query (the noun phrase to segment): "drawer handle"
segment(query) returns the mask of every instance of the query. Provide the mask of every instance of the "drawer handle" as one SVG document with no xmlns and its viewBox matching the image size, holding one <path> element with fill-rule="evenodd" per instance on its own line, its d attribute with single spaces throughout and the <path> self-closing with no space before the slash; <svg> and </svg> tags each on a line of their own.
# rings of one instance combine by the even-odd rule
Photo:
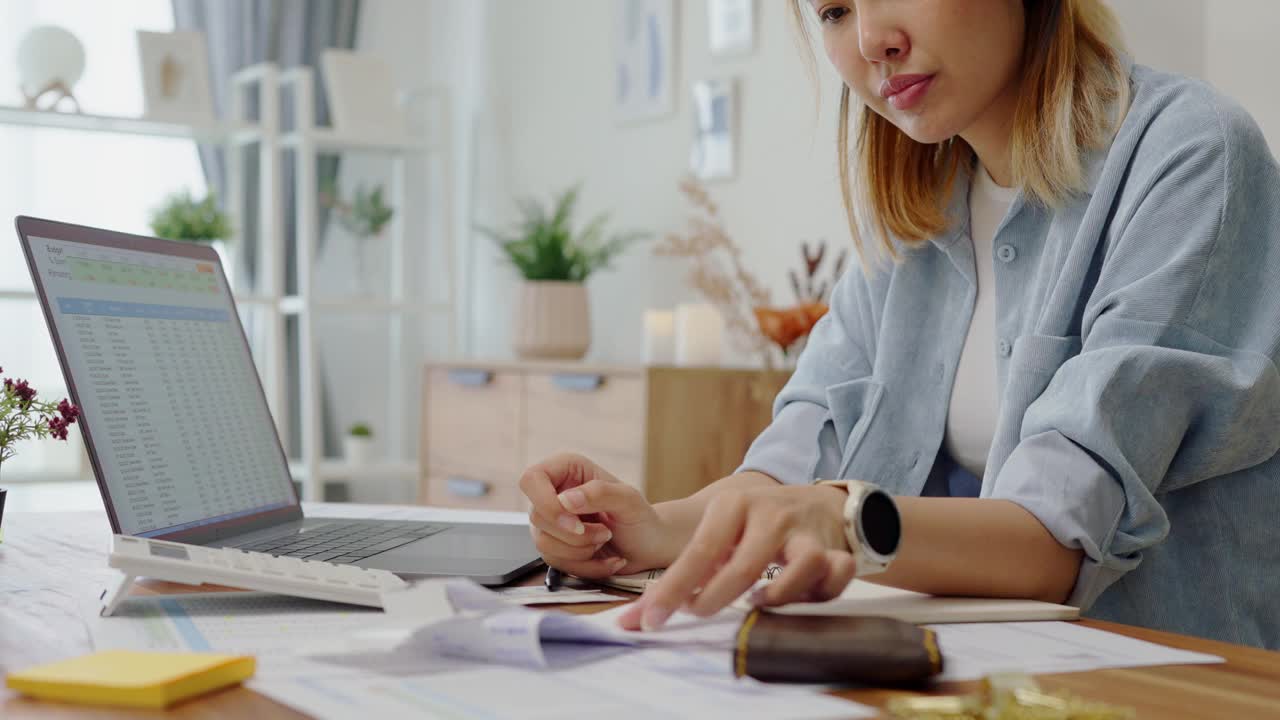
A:
<svg viewBox="0 0 1280 720">
<path fill-rule="evenodd" d="M 455 476 L 446 479 L 446 485 L 449 493 L 455 496 L 471 498 L 477 498 L 482 497 L 488 494 L 490 489 L 490 484 L 484 481 Z"/>
<path fill-rule="evenodd" d="M 604 376 L 599 374 L 553 374 L 550 379 L 555 386 L 563 390 L 574 392 L 590 392 L 599 389 L 604 383 Z"/>
<path fill-rule="evenodd" d="M 468 387 L 481 387 L 489 385 L 492 382 L 494 373 L 492 371 L 482 370 L 450 369 L 447 374 L 449 381 L 457 385 Z"/>
</svg>

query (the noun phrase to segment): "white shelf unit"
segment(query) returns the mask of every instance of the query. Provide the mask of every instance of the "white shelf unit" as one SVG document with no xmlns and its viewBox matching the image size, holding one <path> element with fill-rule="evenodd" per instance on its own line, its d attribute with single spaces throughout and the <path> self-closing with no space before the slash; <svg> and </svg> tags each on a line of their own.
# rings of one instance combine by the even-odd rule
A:
<svg viewBox="0 0 1280 720">
<path fill-rule="evenodd" d="M 235 128 L 219 123 L 198 126 L 141 118 L 47 111 L 22 107 L 0 106 L 0 125 L 32 127 L 184 139 L 210 143 L 221 143 L 239 134 L 242 141 L 251 141 L 258 132 L 258 128 L 250 126 Z"/>
<path fill-rule="evenodd" d="M 429 315 L 444 315 L 448 327 L 443 353 L 452 353 L 457 339 L 456 284 L 453 271 L 448 272 L 444 299 L 413 298 L 406 292 L 410 274 L 405 252 L 406 166 L 409 162 L 438 162 L 443 196 L 435 205 L 445 216 L 435 224 L 447 268 L 455 267 L 449 143 L 449 94 L 439 87 L 404 96 L 404 110 L 417 100 L 435 103 L 438 118 L 430 129 L 435 137 L 365 137 L 314 126 L 314 73 L 309 67 L 282 69 L 265 62 L 243 68 L 232 76 L 228 122 L 198 126 L 141 118 L 53 112 L 0 106 L 0 124 L 91 132 L 188 139 L 224 148 L 227 166 L 227 209 L 235 220 L 243 217 L 245 184 L 241 150 L 256 144 L 259 173 L 257 270 L 256 287 L 250 293 L 234 288 L 237 305 L 267 311 L 268 325 L 260 352 L 259 373 L 282 440 L 290 438 L 289 371 L 286 364 L 287 322 L 293 317 L 299 324 L 299 396 L 302 456 L 290 459 L 290 471 L 301 483 L 303 500 L 321 500 L 324 481 L 344 479 L 416 480 L 420 471 L 415 460 L 403 460 L 409 440 L 402 429 L 391 445 L 391 458 L 360 467 L 323 457 L 317 341 L 314 328 L 317 315 L 331 313 L 385 317 L 389 322 L 387 374 L 389 378 L 388 418 L 404 418 L 409 374 L 420 358 L 405 358 L 403 350 L 408 322 L 424 323 Z M 316 186 L 319 153 L 378 152 L 391 157 L 390 204 L 396 212 L 390 224 L 390 279 L 387 299 L 315 297 L 314 277 L 318 232 Z M 295 167 L 297 293 L 287 294 L 282 172 L 285 151 L 293 151 Z M 281 90 L 291 95 L 295 128 L 281 131 Z M 37 299 L 32 291 L 2 290 L 0 301 Z M 257 99 L 257 119 L 248 119 L 248 98 Z M 239 222 L 232 222 L 236 229 L 233 245 L 243 246 Z M 386 428 L 400 428 L 403 423 L 387 422 Z"/>
<path fill-rule="evenodd" d="M 290 99 L 294 127 L 278 135 L 279 150 L 292 152 L 296 192 L 295 213 L 296 288 L 294 295 L 272 294 L 278 313 L 272 328 L 283 344 L 288 317 L 297 323 L 299 338 L 299 379 L 301 456 L 290 460 L 293 476 L 301 481 L 303 499 L 322 500 L 325 480 L 360 479 L 415 481 L 420 473 L 416 461 L 404 460 L 411 442 L 400 419 L 405 417 L 412 370 L 420 359 L 405 357 L 406 338 L 412 322 L 425 332 L 427 315 L 444 314 L 447 324 L 446 353 L 456 346 L 456 289 L 452 272 L 447 273 L 446 299 L 437 302 L 409 294 L 410 278 L 416 275 L 407 261 L 405 215 L 409 208 L 406 180 L 408 162 L 439 162 L 444 198 L 436 205 L 445 216 L 435 224 L 443 239 L 443 261 L 449 269 L 456 263 L 452 229 L 448 143 L 449 95 L 441 88 L 402 96 L 402 111 L 407 113 L 417 101 L 434 107 L 436 118 L 426 124 L 435 137 L 363 136 L 315 126 L 314 71 L 308 67 L 296 67 L 277 73 L 278 96 Z M 376 153 L 390 159 L 388 204 L 395 212 L 389 224 L 389 274 L 386 298 L 317 296 L 315 272 L 319 240 L 317 188 L 319 155 L 347 153 Z M 382 318 L 387 322 L 386 368 L 388 385 L 384 432 L 389 458 L 361 468 L 324 457 L 320 406 L 319 347 L 315 320 L 326 313 Z M 284 239 L 272 245 L 279 255 L 271 260 L 278 271 L 271 288 L 284 288 L 286 270 L 283 266 Z M 245 120 L 243 114 L 231 118 Z"/>
<path fill-rule="evenodd" d="M 232 125 L 221 122 L 194 125 L 150 118 L 51 111 L 12 106 L 0 106 L 0 125 L 48 130 L 57 130 L 106 135 L 126 135 L 185 140 L 218 146 L 227 150 L 265 142 L 262 128 L 255 124 Z M 38 303 L 34 290 L 0 290 L 0 301 L 12 301 Z M 66 477 L 32 476 L 43 482 L 72 482 L 82 480 L 88 469 L 86 464 L 79 473 Z M 236 295 L 239 304 L 261 304 L 265 298 Z M 241 206 L 228 204 L 228 210 L 234 219 L 238 219 Z M 245 71 L 262 72 L 267 70 L 267 66 L 256 66 Z M 264 347 L 264 353 L 275 353 L 274 349 Z M 236 155 L 228 151 L 227 156 Z"/>
</svg>

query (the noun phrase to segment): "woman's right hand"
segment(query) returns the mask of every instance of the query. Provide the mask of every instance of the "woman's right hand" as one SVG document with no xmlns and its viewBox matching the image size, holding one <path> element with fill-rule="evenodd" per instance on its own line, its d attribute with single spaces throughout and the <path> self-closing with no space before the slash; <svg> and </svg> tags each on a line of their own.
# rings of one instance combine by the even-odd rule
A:
<svg viewBox="0 0 1280 720">
<path fill-rule="evenodd" d="M 598 578 L 665 567 L 678 555 L 681 544 L 674 529 L 635 487 L 622 482 L 586 457 L 563 453 L 531 467 L 521 477 L 519 486 L 533 504 L 529 515 L 534 543 L 548 565 L 583 578 Z"/>
</svg>

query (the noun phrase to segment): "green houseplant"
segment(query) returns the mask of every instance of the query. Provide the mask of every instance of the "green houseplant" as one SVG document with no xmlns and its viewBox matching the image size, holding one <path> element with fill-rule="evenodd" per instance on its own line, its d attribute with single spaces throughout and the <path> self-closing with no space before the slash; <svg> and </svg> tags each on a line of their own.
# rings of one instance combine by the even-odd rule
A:
<svg viewBox="0 0 1280 720">
<path fill-rule="evenodd" d="M 149 224 L 155 236 L 167 239 L 208 244 L 232 237 L 233 229 L 229 216 L 218 207 L 216 196 L 211 192 L 198 201 L 188 189 L 171 194 L 153 213 Z"/>
<path fill-rule="evenodd" d="M 343 440 L 343 453 L 345 462 L 354 466 L 368 465 L 372 457 L 373 433 L 372 428 L 367 423 L 357 422 L 350 426 Z"/>
<path fill-rule="evenodd" d="M 549 208 L 531 197 L 518 201 L 521 218 L 512 231 L 502 232 L 482 227 L 478 229 L 496 242 L 506 260 L 520 273 L 524 280 L 514 326 L 514 348 L 521 357 L 556 359 L 579 359 L 585 354 L 590 344 L 590 314 L 585 282 L 592 274 L 610 267 L 614 261 L 633 244 L 646 238 L 649 234 L 635 231 L 606 234 L 607 213 L 596 215 L 576 232 L 573 227 L 573 217 L 580 194 L 580 186 L 574 186 L 558 194 Z"/>
<path fill-rule="evenodd" d="M 169 195 L 160 206 L 154 209 L 150 221 L 151 231 L 158 237 L 171 240 L 211 245 L 218 254 L 228 276 L 233 276 L 234 259 L 228 242 L 235 232 L 230 216 L 219 207 L 215 193 L 210 192 L 200 199 L 195 198 L 189 190 L 185 189 Z"/>
<path fill-rule="evenodd" d="M 322 187 L 319 200 L 323 206 L 332 210 L 340 225 L 355 238 L 354 255 L 356 263 L 355 274 L 359 294 L 367 294 L 365 253 L 367 247 L 373 239 L 381 237 L 383 231 L 395 215 L 395 210 L 384 202 L 384 187 L 380 184 L 367 189 L 363 184 L 357 186 L 350 200 L 345 199 L 336 181 L 327 181 Z"/>
</svg>

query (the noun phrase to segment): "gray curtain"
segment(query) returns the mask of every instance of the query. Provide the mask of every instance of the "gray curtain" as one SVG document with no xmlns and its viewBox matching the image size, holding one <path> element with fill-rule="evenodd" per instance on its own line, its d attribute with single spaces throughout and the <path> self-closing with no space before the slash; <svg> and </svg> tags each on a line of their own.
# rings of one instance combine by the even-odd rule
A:
<svg viewBox="0 0 1280 720">
<path fill-rule="evenodd" d="M 230 104 L 230 77 L 235 71 L 255 63 L 272 62 L 284 68 L 303 65 L 318 69 L 322 49 L 354 47 L 360 0 L 173 0 L 175 29 L 203 31 L 207 40 L 214 107 L 220 118 L 225 116 Z M 255 148 L 248 148 L 241 166 L 245 168 L 244 186 L 245 208 L 240 220 L 243 244 L 236 254 L 245 264 L 234 270 L 247 287 L 257 287 L 258 208 L 259 188 Z M 285 267 L 290 269 L 285 280 L 286 293 L 297 292 L 295 199 L 297 192 L 317 193 L 318 188 L 296 188 L 292 162 L 285 162 L 280 169 L 284 190 Z M 209 187 L 222 197 L 226 195 L 226 160 L 220 147 L 200 146 L 200 158 Z M 325 454 L 334 452 L 338 443 L 327 391 L 320 397 Z M 316 125 L 329 125 L 329 107 L 316 72 Z M 321 183 L 337 177 L 338 158 L 322 157 L 316 169 Z M 289 367 L 296 369 L 300 351 L 295 324 L 287 336 L 286 355 Z M 295 453 L 301 444 L 299 422 L 290 422 L 289 446 Z M 299 394 L 291 391 L 290 411 L 293 418 L 300 417 Z M 291 107 L 284 107 L 281 119 L 284 128 L 292 127 Z M 326 217 L 318 218 L 319 242 L 323 244 Z M 327 387 L 322 363 L 317 367 L 322 389 Z M 252 101 L 248 107 L 250 117 L 256 117 L 257 107 Z"/>
</svg>

